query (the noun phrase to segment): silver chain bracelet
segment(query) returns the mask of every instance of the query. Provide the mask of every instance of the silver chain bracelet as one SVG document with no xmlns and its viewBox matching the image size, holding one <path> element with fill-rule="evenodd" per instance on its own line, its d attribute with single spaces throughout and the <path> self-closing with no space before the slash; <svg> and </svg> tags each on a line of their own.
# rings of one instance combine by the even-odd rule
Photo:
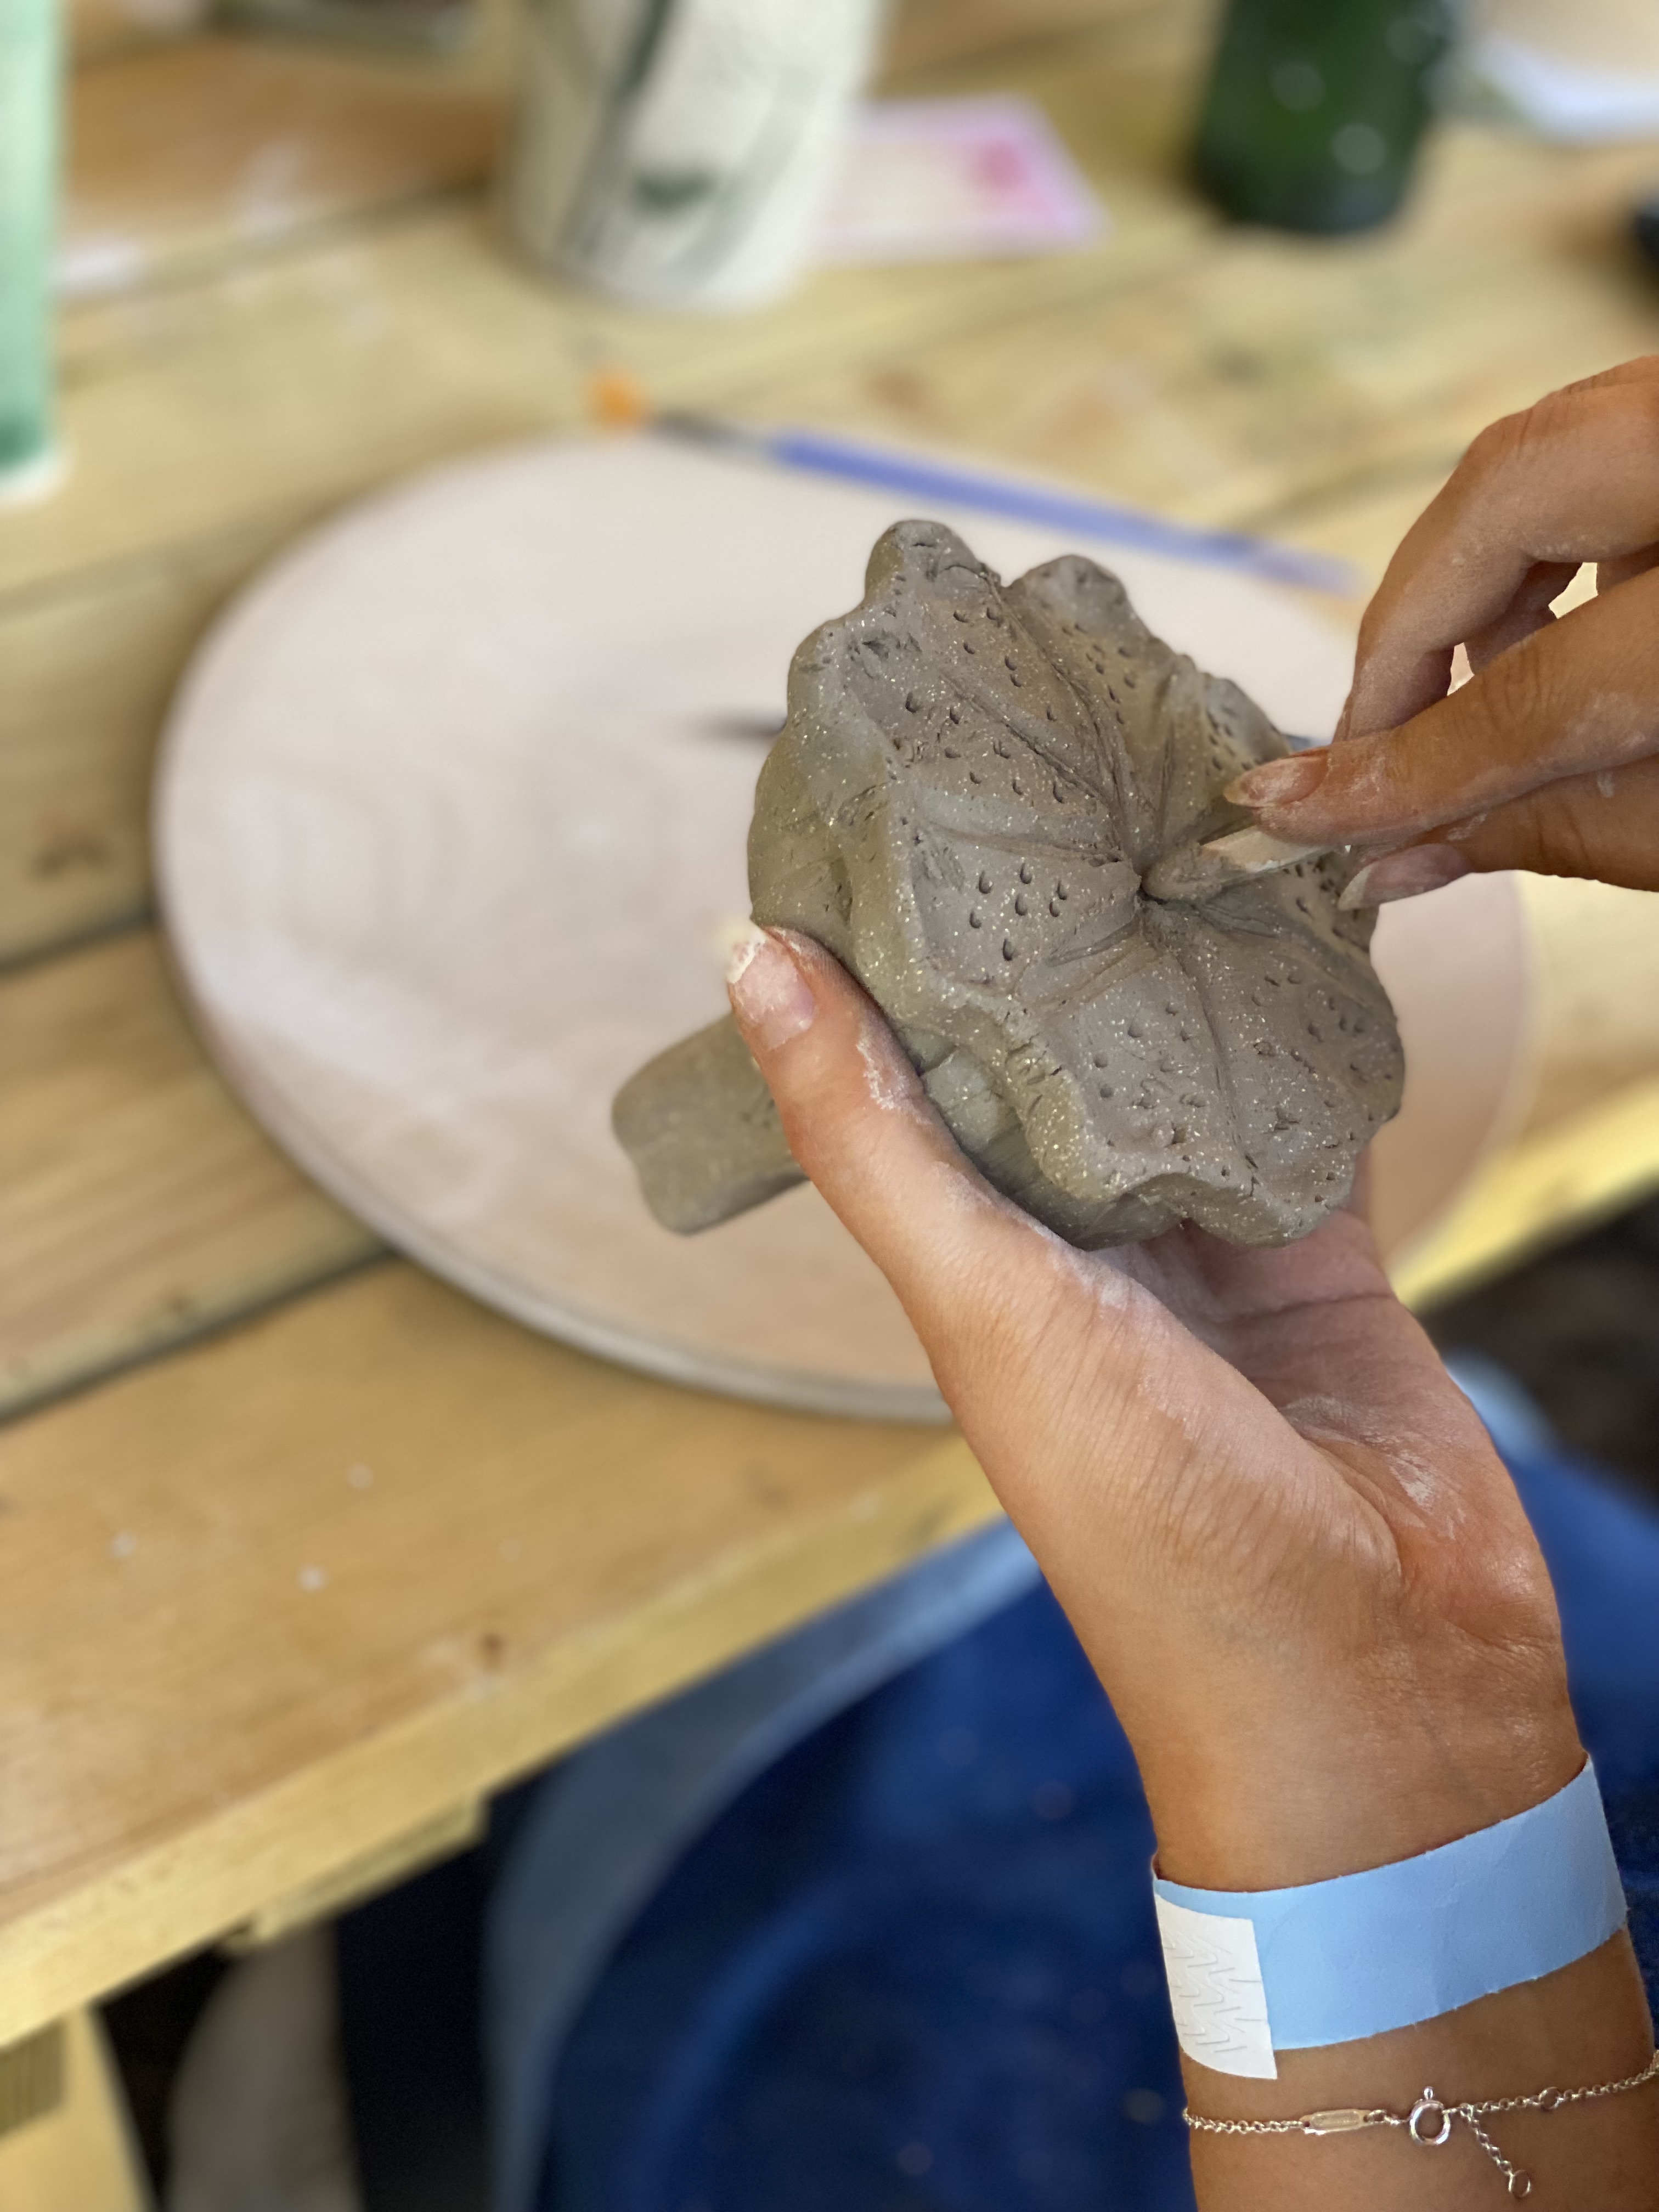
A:
<svg viewBox="0 0 1659 2212">
<path fill-rule="evenodd" d="M 1183 2119 L 1190 2130 L 1227 2136 L 1273 2136 L 1297 2133 L 1315 2137 L 1376 2127 L 1405 2128 L 1413 2142 L 1427 2149 L 1443 2147 L 1449 2139 L 1455 2120 L 1462 2120 L 1505 2179 L 1509 2197 L 1521 2200 L 1531 2194 L 1532 2178 L 1506 2158 L 1481 2123 L 1486 2119 L 1520 2111 L 1552 2112 L 1569 2106 L 1618 2095 L 1659 2080 L 1659 2050 L 1641 2071 L 1618 2081 L 1563 2091 L 1552 2087 L 1529 2095 L 1478 2102 L 1449 2103 L 1427 2087 L 1407 2114 L 1384 2108 L 1340 2108 L 1314 2112 L 1295 2118 L 1261 2120 L 1220 2120 L 1183 2111 Z"/>
</svg>

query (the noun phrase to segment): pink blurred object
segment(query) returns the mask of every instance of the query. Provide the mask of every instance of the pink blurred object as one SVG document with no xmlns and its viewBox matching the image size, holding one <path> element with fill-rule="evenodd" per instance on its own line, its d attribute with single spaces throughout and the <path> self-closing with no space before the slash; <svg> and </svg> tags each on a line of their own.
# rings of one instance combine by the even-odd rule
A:
<svg viewBox="0 0 1659 2212">
<path fill-rule="evenodd" d="M 819 232 L 816 254 L 821 261 L 847 264 L 1026 255 L 1073 249 L 1097 241 L 1108 228 L 1106 212 L 1042 110 L 1024 98 L 1003 96 L 867 102 L 854 118 L 842 169 Z"/>
</svg>

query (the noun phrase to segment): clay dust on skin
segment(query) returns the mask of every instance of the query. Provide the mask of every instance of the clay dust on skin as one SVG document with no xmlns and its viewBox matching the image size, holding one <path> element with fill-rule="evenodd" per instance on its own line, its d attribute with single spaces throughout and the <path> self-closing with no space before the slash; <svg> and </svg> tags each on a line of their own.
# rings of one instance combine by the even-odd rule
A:
<svg viewBox="0 0 1659 2212">
<path fill-rule="evenodd" d="M 750 921 L 733 942 L 726 969 L 728 991 L 741 994 L 744 1026 L 757 1032 L 763 1046 L 784 1043 L 810 1027 L 817 1008 L 802 1009 L 801 994 L 811 995 L 811 987 L 799 968 L 795 956 L 768 932 Z M 756 964 L 763 951 L 781 956 Z"/>
<path fill-rule="evenodd" d="M 1203 1358 L 1206 1352 L 1162 1298 L 1132 1272 L 1137 1245 L 1097 1251 L 1085 1251 L 997 1194 L 981 1187 L 983 1199 L 1040 1247 L 1047 1272 L 1060 1277 L 1067 1290 L 1079 1291 L 1097 1315 L 1109 1319 L 1115 1335 L 1129 1330 L 1133 1348 L 1125 1356 L 1135 1364 L 1132 1392 L 1177 1431 L 1193 1450 L 1212 1450 L 1216 1442 L 1213 1416 L 1181 1387 L 1180 1370 L 1189 1355 Z"/>
<path fill-rule="evenodd" d="M 1491 762 L 1463 781 L 1455 798 L 1402 817 L 1386 732 L 1373 738 L 1356 738 L 1343 749 L 1343 790 L 1337 804 L 1345 826 L 1376 810 L 1388 820 L 1389 835 L 1413 836 L 1465 818 L 1471 805 L 1486 802 L 1486 811 L 1565 775 L 1629 764 L 1659 750 L 1659 734 L 1644 702 L 1617 692 L 1599 692 L 1543 746 L 1522 758 Z M 1324 786 L 1308 804 L 1328 805 Z"/>
<path fill-rule="evenodd" d="M 925 1104 L 919 1081 L 893 1035 L 879 1015 L 866 1009 L 861 1015 L 856 1042 L 864 1073 L 865 1087 L 872 1103 L 881 1111 L 925 1121 L 932 1117 L 932 1110 Z"/>
<path fill-rule="evenodd" d="M 1449 691 L 1444 647 L 1425 649 L 1413 641 L 1399 646 L 1380 646 L 1367 654 L 1339 720 L 1333 742 L 1341 744 L 1388 732 L 1437 702 Z"/>
<path fill-rule="evenodd" d="M 1468 1520 L 1459 1482 L 1439 1465 L 1403 1441 L 1397 1425 L 1383 1425 L 1366 1409 L 1334 1396 L 1316 1395 L 1291 1401 L 1279 1409 L 1285 1420 L 1310 1443 L 1358 1443 L 1376 1453 L 1407 1500 L 1425 1516 L 1450 1534 Z M 1477 1419 L 1470 1408 L 1460 1403 L 1458 1418 L 1448 1419 L 1441 1431 L 1413 1440 L 1452 1455 L 1468 1447 L 1468 1425 Z M 1415 1417 L 1418 1429 L 1439 1425 L 1425 1423 L 1420 1409 Z"/>
<path fill-rule="evenodd" d="M 728 988 L 734 987 L 744 978 L 761 950 L 770 941 L 767 933 L 751 921 L 745 921 L 733 930 L 726 955 L 726 979 Z"/>
<path fill-rule="evenodd" d="M 957 1273 L 952 1260 L 968 1261 L 975 1273 L 991 1281 L 997 1301 L 1027 1319 L 1042 1303 L 1042 1294 L 1024 1278 L 1027 1257 L 1059 1296 L 1051 1318 L 1082 1309 L 1085 1330 L 1097 1322 L 1109 1326 L 1112 1345 L 1123 1347 L 1114 1363 L 1113 1380 L 1119 1395 L 1118 1415 L 1127 1414 L 1133 1400 L 1176 1427 L 1190 1455 L 1195 1448 L 1213 1448 L 1214 1434 L 1194 1429 L 1177 1390 L 1169 1398 L 1158 1387 L 1179 1365 L 1179 1326 L 1158 1298 L 1104 1254 L 1084 1252 L 986 1184 L 963 1156 L 938 1158 L 933 1170 L 935 1194 L 960 1224 L 966 1246 L 957 1255 L 943 1244 L 933 1255 L 939 1273 Z M 1026 1249 L 1004 1259 L 997 1239 L 1011 1231 Z M 1115 1435 L 1121 1424 L 1114 1419 L 1107 1426 Z"/>
<path fill-rule="evenodd" d="M 878 1012 L 867 1006 L 860 1011 L 856 1042 L 867 1096 L 878 1110 L 925 1121 L 933 1117 L 921 1091 L 920 1083 L 891 1030 Z M 794 933 L 780 933 L 777 938 L 751 921 L 733 943 L 726 970 L 728 986 L 734 988 L 745 978 L 762 948 Z M 789 1006 L 789 993 L 782 989 L 759 1003 L 761 1018 Z M 781 947 L 798 970 L 798 979 L 811 989 L 810 979 L 799 974 L 799 956 L 791 944 Z"/>
<path fill-rule="evenodd" d="M 987 1224 L 1010 1229 L 1038 1245 L 1045 1271 L 1061 1275 L 1068 1289 L 1079 1289 L 1098 1310 L 1121 1312 L 1142 1298 L 1158 1303 L 1104 1255 L 1080 1250 L 991 1187 L 955 1146 L 940 1122 L 943 1140 L 951 1145 L 953 1155 L 939 1158 L 933 1168 L 939 1192 L 951 1209 Z"/>
<path fill-rule="evenodd" d="M 1651 703 L 1646 699 L 1615 691 L 1597 691 L 1581 711 L 1565 725 L 1557 738 L 1537 757 L 1540 764 L 1558 774 L 1597 770 L 1603 773 L 1647 757 L 1659 749 L 1659 730 L 1655 729 Z"/>
<path fill-rule="evenodd" d="M 1122 1261 L 1102 1252 L 1085 1252 L 1008 1201 L 1001 1201 L 1021 1229 L 1034 1237 L 1042 1243 L 1048 1266 L 1079 1286 L 1097 1310 L 1118 1316 L 1148 1307 L 1168 1317 L 1160 1300 L 1130 1274 Z"/>
</svg>

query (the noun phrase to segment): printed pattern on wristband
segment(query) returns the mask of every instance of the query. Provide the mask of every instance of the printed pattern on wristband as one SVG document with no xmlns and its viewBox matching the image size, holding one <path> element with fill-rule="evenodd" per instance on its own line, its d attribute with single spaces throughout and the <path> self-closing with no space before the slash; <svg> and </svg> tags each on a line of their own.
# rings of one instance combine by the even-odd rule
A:
<svg viewBox="0 0 1659 2212">
<path fill-rule="evenodd" d="M 1254 1923 L 1250 1920 L 1197 1912 L 1157 1895 L 1155 1904 L 1177 2039 L 1182 2051 L 1218 2071 L 1255 2078 L 1276 2079 L 1277 2073 Z"/>
<path fill-rule="evenodd" d="M 1588 1763 L 1571 1784 L 1536 1808 L 1411 1859 L 1301 1887 L 1250 1893 L 1208 1892 L 1153 1879 L 1179 2043 L 1188 2056 L 1219 2071 L 1273 2079 L 1272 2052 L 1361 2039 L 1449 2012 L 1478 1998 L 1557 1971 L 1605 1943 L 1625 1923 L 1626 1908 L 1594 1771 Z M 1247 2025 L 1259 2002 L 1260 2026 Z"/>
</svg>

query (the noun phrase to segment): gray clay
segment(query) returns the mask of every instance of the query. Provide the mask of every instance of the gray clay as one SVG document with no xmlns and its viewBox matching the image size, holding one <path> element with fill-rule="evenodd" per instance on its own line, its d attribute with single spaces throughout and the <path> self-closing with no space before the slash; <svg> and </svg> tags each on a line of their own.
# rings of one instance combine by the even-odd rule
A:
<svg viewBox="0 0 1659 2212">
<path fill-rule="evenodd" d="M 882 1006 L 954 1135 L 997 1188 L 1085 1249 L 1146 1237 L 1185 1218 L 1237 1243 L 1279 1243 L 1305 1234 L 1347 1196 L 1358 1152 L 1397 1109 L 1404 1070 L 1393 1013 L 1367 955 L 1371 919 L 1338 909 L 1347 866 L 1333 856 L 1220 887 L 1194 860 L 1195 846 L 1249 820 L 1219 794 L 1247 766 L 1288 750 L 1267 719 L 1233 684 L 1206 675 L 1146 631 L 1115 578 L 1079 556 L 1046 563 L 1006 588 L 944 525 L 909 521 L 886 532 L 873 550 L 862 605 L 808 638 L 791 666 L 788 719 L 761 773 L 749 848 L 755 919 L 808 933 L 837 957 Z M 617 1096 L 614 1121 L 657 1218 L 682 1232 L 705 1229 L 799 1179 L 764 1086 L 728 1020 L 691 1037 L 641 1069 Z"/>
</svg>

